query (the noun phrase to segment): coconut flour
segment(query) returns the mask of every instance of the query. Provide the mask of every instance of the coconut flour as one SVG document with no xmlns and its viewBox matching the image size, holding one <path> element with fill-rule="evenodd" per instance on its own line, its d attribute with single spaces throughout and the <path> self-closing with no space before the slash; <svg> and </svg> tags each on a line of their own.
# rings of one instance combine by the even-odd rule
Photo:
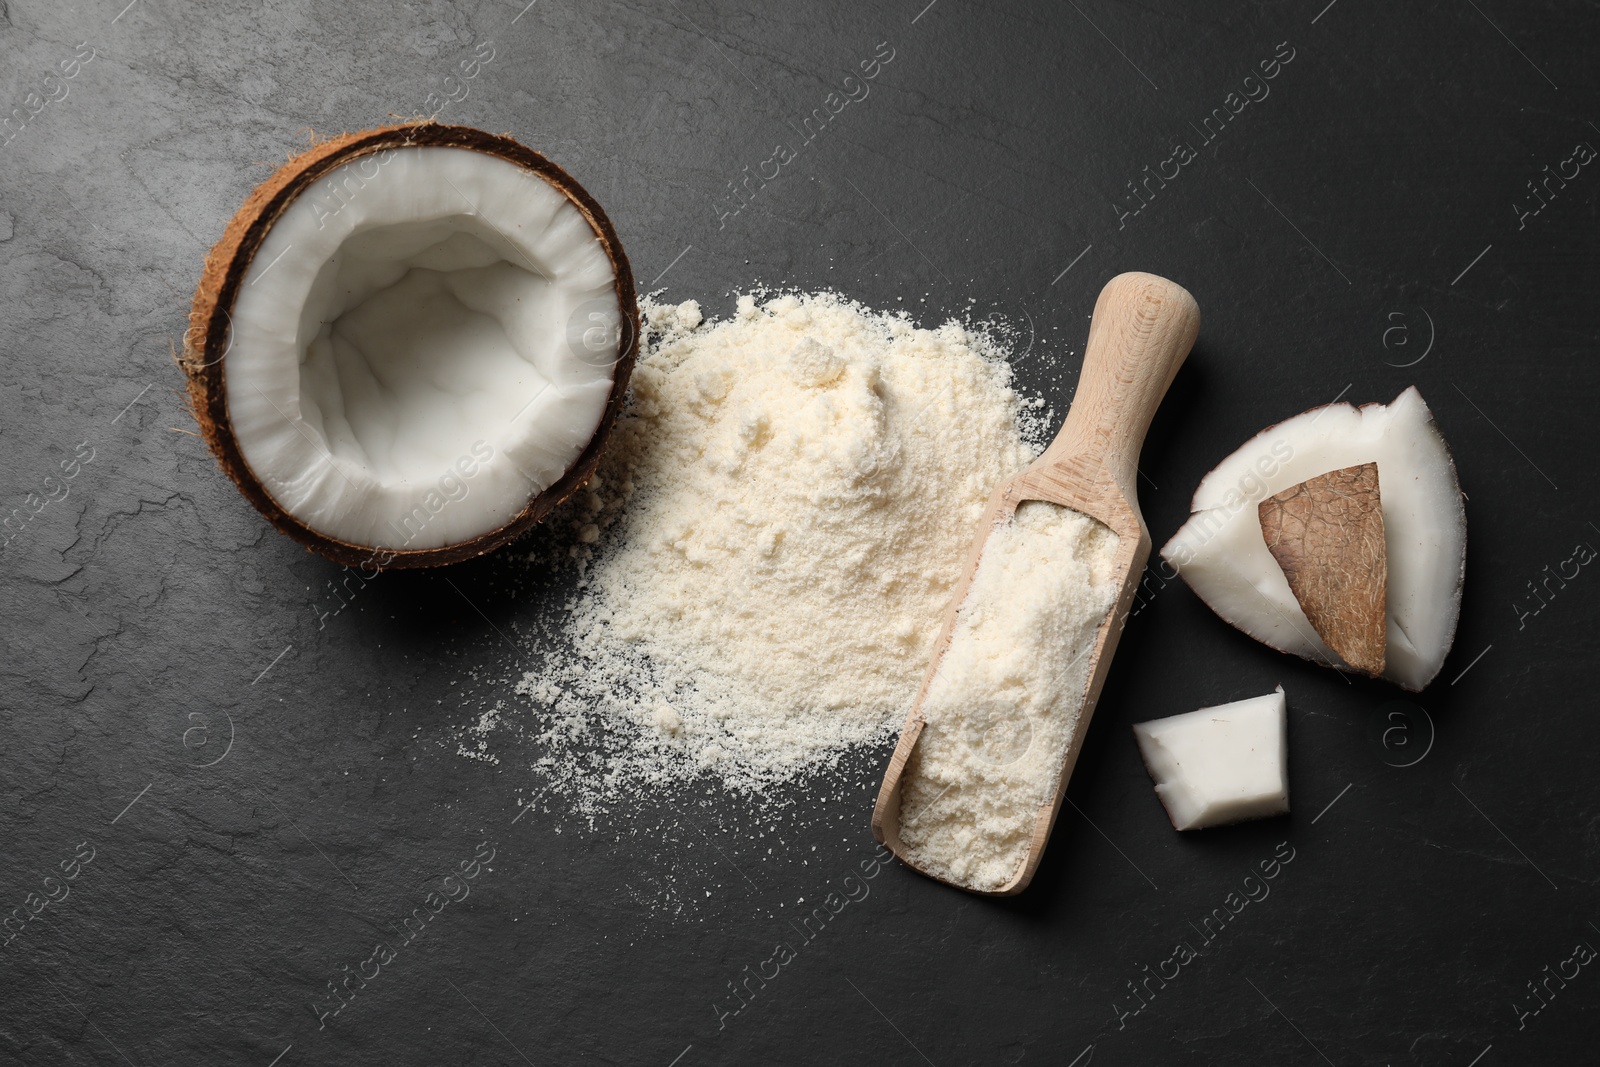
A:
<svg viewBox="0 0 1600 1067">
<path fill-rule="evenodd" d="M 951 638 L 922 704 L 925 725 L 903 775 L 900 837 L 910 859 L 923 869 L 958 884 L 990 891 L 1013 879 L 1027 853 L 1041 805 L 1052 803 L 1065 757 L 1082 710 L 1096 632 L 1112 608 L 1120 588 L 1113 566 L 1118 536 L 1098 521 L 1066 508 L 1035 501 L 1021 504 L 1010 522 L 997 528 L 986 542 L 977 571 L 957 615 Z"/>
<path fill-rule="evenodd" d="M 705 776 L 747 794 L 833 764 L 845 751 L 891 737 L 914 698 L 969 542 L 990 490 L 1034 458 L 1048 416 L 1014 392 L 1002 345 L 993 334 L 952 322 L 936 330 L 917 328 L 906 315 L 878 313 L 835 295 L 789 295 L 760 301 L 743 295 L 730 319 L 707 322 L 696 303 L 645 306 L 648 337 L 632 379 L 631 397 L 600 472 L 574 506 L 569 555 L 582 571 L 577 594 L 542 644 L 544 659 L 518 686 L 542 754 L 538 766 L 551 787 L 582 809 L 654 784 Z"/>
</svg>

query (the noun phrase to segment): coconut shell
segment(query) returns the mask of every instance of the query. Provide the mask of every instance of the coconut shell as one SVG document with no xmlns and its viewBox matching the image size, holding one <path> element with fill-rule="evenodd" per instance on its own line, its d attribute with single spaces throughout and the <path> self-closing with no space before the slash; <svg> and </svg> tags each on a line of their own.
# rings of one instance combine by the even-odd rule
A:
<svg viewBox="0 0 1600 1067">
<path fill-rule="evenodd" d="M 1387 623 L 1387 556 L 1377 463 L 1370 462 L 1321 474 L 1260 502 L 1258 513 L 1263 536 L 1309 622 L 1323 640 L 1353 669 L 1373 677 L 1381 677 L 1386 665 Z"/>
<path fill-rule="evenodd" d="M 592 476 L 622 406 L 640 340 L 640 321 L 633 274 L 613 226 L 595 199 L 561 167 L 506 135 L 419 120 L 345 135 L 318 143 L 281 166 L 249 195 L 208 255 L 192 304 L 183 349 L 177 359 L 188 378 L 190 404 L 202 435 L 224 471 L 256 509 L 276 527 L 318 554 L 340 564 L 384 568 L 418 568 L 457 562 L 487 553 L 513 540 L 537 524 Z M 232 306 L 257 250 L 286 208 L 330 171 L 359 158 L 392 149 L 429 146 L 468 149 L 501 158 L 538 175 L 564 194 L 589 222 L 612 264 L 622 332 L 612 386 L 599 427 L 583 452 L 559 480 L 529 500 L 523 510 L 502 526 L 465 542 L 428 549 L 392 549 L 347 543 L 310 528 L 278 504 L 250 468 L 236 440 L 227 409 L 225 378 Z"/>
</svg>

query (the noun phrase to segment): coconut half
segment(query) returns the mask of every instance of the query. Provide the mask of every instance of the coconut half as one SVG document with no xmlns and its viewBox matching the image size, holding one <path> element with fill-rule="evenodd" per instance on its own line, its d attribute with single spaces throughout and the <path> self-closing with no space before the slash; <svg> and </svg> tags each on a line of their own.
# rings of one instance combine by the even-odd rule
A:
<svg viewBox="0 0 1600 1067">
<path fill-rule="evenodd" d="M 1300 522 L 1291 568 L 1322 629 L 1344 645 L 1355 665 L 1418 692 L 1437 675 L 1454 639 L 1465 568 L 1466 526 L 1463 499 L 1451 454 L 1419 392 L 1412 386 L 1388 405 L 1339 403 L 1312 409 L 1261 432 L 1209 472 L 1195 491 L 1191 516 L 1160 553 L 1220 617 L 1266 644 L 1328 666 L 1353 666 L 1332 648 L 1312 622 L 1262 531 L 1264 525 Z M 1383 599 L 1385 647 L 1380 661 L 1363 635 L 1376 595 Z M 1291 499 L 1306 510 L 1299 519 L 1273 512 Z M 1369 499 L 1364 475 L 1347 470 L 1375 463 Z M 1381 494 L 1379 517 L 1362 512 Z M 1382 552 L 1372 542 L 1381 518 Z M 1309 526 L 1323 527 L 1311 537 L 1302 536 Z M 1283 493 L 1277 505 L 1259 505 Z"/>
<path fill-rule="evenodd" d="M 310 548 L 340 563 L 398 567 L 436 566 L 488 552 L 526 531 L 591 476 L 623 399 L 639 339 L 639 321 L 632 274 L 613 227 L 597 203 L 561 168 L 510 138 L 463 127 L 418 122 L 351 134 L 318 145 L 282 166 L 246 200 L 207 259 L 181 357 L 199 427 L 225 471 L 266 519 Z"/>
</svg>

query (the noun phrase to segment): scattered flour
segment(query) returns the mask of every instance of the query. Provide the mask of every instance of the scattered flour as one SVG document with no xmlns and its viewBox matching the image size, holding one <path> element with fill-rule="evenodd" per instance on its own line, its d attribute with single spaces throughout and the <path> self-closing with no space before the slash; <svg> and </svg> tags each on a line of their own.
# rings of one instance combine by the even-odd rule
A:
<svg viewBox="0 0 1600 1067">
<path fill-rule="evenodd" d="M 488 736 L 500 725 L 500 719 L 505 707 L 503 702 L 497 701 L 480 714 L 475 724 L 469 727 L 458 743 L 457 754 L 465 758 L 493 764 L 499 763 L 499 757 L 489 750 Z"/>
<path fill-rule="evenodd" d="M 773 798 L 766 787 L 828 767 L 853 748 L 892 737 L 916 693 L 953 584 L 989 492 L 1036 456 L 1048 415 L 1014 393 L 1004 350 L 993 335 L 952 322 L 932 331 L 834 295 L 786 295 L 764 301 L 741 295 L 732 318 L 706 323 L 696 303 L 645 306 L 648 337 L 632 379 L 631 396 L 600 472 L 573 507 L 566 553 L 582 570 L 578 593 L 546 640 L 544 661 L 517 685 L 542 754 L 536 766 L 564 803 L 603 808 L 646 785 L 706 777 L 734 791 Z"/>
<path fill-rule="evenodd" d="M 954 883 L 985 890 L 996 890 L 1011 880 L 1026 856 L 1041 805 L 1051 802 L 1083 703 L 1096 631 L 1113 606 L 1121 587 L 1112 566 L 1119 537 L 1100 522 L 1069 509 L 1037 501 L 1021 504 L 1012 521 L 991 533 L 922 707 L 925 726 L 904 772 L 901 808 L 901 842 L 918 866 Z"/>
</svg>

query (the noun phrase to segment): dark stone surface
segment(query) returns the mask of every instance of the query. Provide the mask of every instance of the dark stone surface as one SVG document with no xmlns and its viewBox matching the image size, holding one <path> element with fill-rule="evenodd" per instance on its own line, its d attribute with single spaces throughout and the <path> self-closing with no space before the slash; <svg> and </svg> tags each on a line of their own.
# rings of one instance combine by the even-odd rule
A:
<svg viewBox="0 0 1600 1067">
<path fill-rule="evenodd" d="M 1593 309 L 1598 172 L 1587 165 L 1539 211 L 1527 184 L 1599 140 L 1593 8 L 1496 1 L 1402 9 L 1352 0 L 1240 4 L 730 3 L 382 3 L 0 2 L 3 106 L 39 112 L 0 149 L 0 491 L 7 510 L 62 492 L 3 545 L 0 913 L 69 889 L 0 948 L 0 1059 L 26 1064 L 993 1063 L 1554 1063 L 1592 1060 L 1600 972 L 1547 980 L 1581 941 L 1600 948 L 1600 821 L 1592 679 L 1600 582 L 1585 566 L 1535 613 L 1529 586 L 1599 537 L 1591 408 L 1600 385 Z M 642 280 L 725 311 L 727 291 L 754 281 L 842 289 L 875 305 L 1004 317 L 1037 331 L 1019 362 L 1026 383 L 1068 400 L 1091 302 L 1106 277 L 1129 268 L 1165 273 L 1196 293 L 1206 324 L 1145 449 L 1145 509 L 1158 543 L 1177 526 L 1200 474 L 1260 426 L 1334 397 L 1381 402 L 1417 382 L 1456 449 L 1472 521 L 1468 592 L 1456 648 L 1438 683 L 1390 721 L 1399 693 L 1280 657 L 1228 630 L 1179 584 L 1158 587 L 1128 630 L 1040 879 L 1016 902 L 979 901 L 888 865 L 810 941 L 789 925 L 873 855 L 866 815 L 884 751 L 798 798 L 777 823 L 698 790 L 592 822 L 554 809 L 513 821 L 534 790 L 528 745 L 495 742 L 499 765 L 457 756 L 460 734 L 528 664 L 522 632 L 549 601 L 512 582 L 510 553 L 440 575 L 386 575 L 328 618 L 335 570 L 266 528 L 191 435 L 171 357 L 204 252 L 249 188 L 306 135 L 376 125 L 462 88 L 441 117 L 510 133 L 566 165 L 610 210 Z M 1169 829 L 1131 743 L 1130 722 L 1271 689 L 1291 694 L 1292 817 L 1181 838 Z M 354 968 L 486 840 L 495 859 L 321 1031 L 311 1005 L 346 965 Z M 881 41 L 895 58 L 745 209 L 719 222 L 731 182 L 769 157 Z M 1196 927 L 1278 849 L 1294 858 L 1207 946 Z M 1266 59 L 1294 56 L 1208 146 L 1194 129 Z M 720 1030 L 715 1005 L 782 940 L 797 956 Z M 1171 154 L 1175 137 L 1198 152 L 1119 226 L 1118 198 Z M 1130 988 L 1182 941 L 1203 950 L 1138 1013 Z M 495 56 L 471 81 L 445 80 L 486 39 Z"/>
</svg>

